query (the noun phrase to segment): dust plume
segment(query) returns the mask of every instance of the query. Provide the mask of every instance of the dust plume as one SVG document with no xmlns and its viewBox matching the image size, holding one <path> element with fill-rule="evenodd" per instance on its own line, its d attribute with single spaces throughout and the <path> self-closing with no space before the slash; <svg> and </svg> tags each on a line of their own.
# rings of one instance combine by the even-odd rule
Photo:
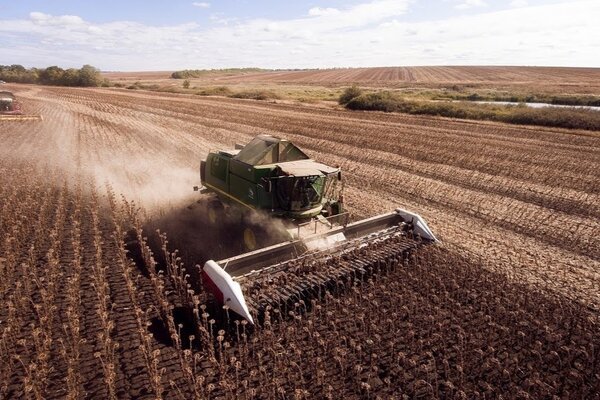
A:
<svg viewBox="0 0 600 400">
<path fill-rule="evenodd" d="M 201 135 L 186 134 L 178 127 L 162 124 L 159 117 L 147 112 L 125 112 L 101 102 L 64 101 L 62 92 L 57 93 L 52 90 L 41 92 L 37 89 L 19 90 L 18 95 L 29 110 L 44 117 L 44 121 L 30 121 L 3 123 L 0 127 L 4 144 L 0 148 L 0 158 L 35 164 L 43 170 L 57 170 L 70 181 L 79 180 L 87 187 L 94 186 L 102 194 L 105 186 L 110 186 L 115 193 L 139 204 L 149 213 L 153 214 L 172 207 L 179 207 L 195 200 L 193 186 L 199 184 L 199 162 L 208 152 L 207 140 Z"/>
<path fill-rule="evenodd" d="M 151 244 L 156 253 L 158 248 L 155 234 L 156 230 L 166 233 L 169 241 L 168 247 L 171 251 L 175 249 L 179 250 L 179 255 L 187 266 L 204 263 L 208 259 L 220 260 L 244 253 L 248 251 L 244 246 L 243 234 L 245 229 L 250 229 L 255 233 L 258 249 L 291 239 L 282 220 L 274 218 L 263 212 L 248 212 L 242 216 L 241 210 L 233 208 L 219 215 L 219 219 L 214 223 L 210 222 L 207 216 L 208 203 L 211 201 L 212 195 L 204 195 L 185 207 L 178 207 L 162 208 L 159 213 L 150 215 L 144 229 L 155 240 Z"/>
<path fill-rule="evenodd" d="M 140 157 L 131 157 L 126 155 L 113 157 L 110 164 L 94 164 L 86 166 L 82 169 L 94 178 L 96 182 L 109 184 L 115 192 L 124 195 L 127 199 L 132 200 L 144 207 L 145 211 L 151 214 L 157 214 L 168 212 L 171 208 L 184 206 L 193 201 L 197 195 L 193 190 L 193 186 L 200 184 L 200 178 L 198 172 L 192 165 L 188 167 L 178 166 L 163 166 L 156 160 L 145 159 Z"/>
</svg>

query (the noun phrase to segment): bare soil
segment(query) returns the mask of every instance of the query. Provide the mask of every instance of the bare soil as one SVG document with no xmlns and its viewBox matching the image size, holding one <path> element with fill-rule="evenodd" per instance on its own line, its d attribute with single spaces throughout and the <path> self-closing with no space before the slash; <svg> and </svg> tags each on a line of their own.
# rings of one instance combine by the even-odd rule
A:
<svg viewBox="0 0 600 400">
<path fill-rule="evenodd" d="M 270 71 L 250 73 L 234 73 L 214 71 L 200 78 L 190 79 L 192 86 L 221 85 L 229 86 L 234 85 L 276 85 L 286 87 L 310 86 L 336 87 L 357 84 L 364 87 L 385 88 L 454 88 L 463 89 L 484 88 L 494 90 L 503 90 L 551 94 L 600 95 L 600 68 L 538 67 L 492 66 L 424 66 L 422 67 L 392 67 L 358 68 L 286 71 Z M 170 72 L 112 72 L 102 74 L 114 82 L 132 83 L 137 81 L 149 84 L 157 84 L 161 86 L 179 85 L 180 80 L 170 79 Z"/>
<path fill-rule="evenodd" d="M 593 398 L 600 393 L 599 318 L 600 306 L 600 133 L 404 115 L 354 112 L 292 104 L 111 89 L 81 89 L 10 85 L 29 113 L 43 114 L 44 121 L 0 121 L 0 311 L 0 398 L 377 398 L 552 398 Z M 191 188 L 199 182 L 198 163 L 210 150 L 248 141 L 261 132 L 287 137 L 321 162 L 343 167 L 346 205 L 356 219 L 402 207 L 421 213 L 442 244 L 418 256 L 393 271 L 307 309 L 271 310 L 269 323 L 252 329 L 209 303 L 205 293 L 187 290 L 185 277 L 198 261 L 183 247 L 173 253 L 186 220 L 180 212 L 198 199 Z M 340 80 L 467 80 L 471 70 L 452 67 L 383 70 L 380 75 L 362 76 L 359 70 L 327 72 L 265 73 L 265 79 L 338 81 L 327 73 L 338 73 Z M 477 79 L 578 82 L 596 79 L 597 70 L 581 70 L 579 75 L 552 68 L 541 77 L 537 68 L 478 70 Z M 142 250 L 137 263 L 126 250 L 126 234 L 133 226 Z M 214 241 L 214 232 L 191 223 L 195 241 Z M 151 222 L 165 234 L 141 230 Z M 157 244 L 152 258 L 144 237 Z M 219 324 L 230 319 L 230 327 L 219 333 Z M 160 224 L 164 219 L 183 223 Z"/>
</svg>

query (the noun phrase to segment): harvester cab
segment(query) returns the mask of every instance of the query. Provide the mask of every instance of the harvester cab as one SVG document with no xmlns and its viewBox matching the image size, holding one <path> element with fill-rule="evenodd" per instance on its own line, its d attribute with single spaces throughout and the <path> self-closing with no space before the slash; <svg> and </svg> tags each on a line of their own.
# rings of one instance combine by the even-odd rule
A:
<svg viewBox="0 0 600 400">
<path fill-rule="evenodd" d="M 252 314 L 260 314 L 264 306 L 252 300 L 250 310 L 239 282 L 251 280 L 275 270 L 285 272 L 296 261 L 310 256 L 311 260 L 335 257 L 351 248 L 359 248 L 391 240 L 396 244 L 389 249 L 396 249 L 395 259 L 406 257 L 414 248 L 437 240 L 425 222 L 419 215 L 400 209 L 381 215 L 354 222 L 344 210 L 342 173 L 340 167 L 331 167 L 311 159 L 291 141 L 267 135 L 259 135 L 246 145 L 236 145 L 235 149 L 210 152 L 200 167 L 201 188 L 196 187 L 202 194 L 211 196 L 207 209 L 208 221 L 218 225 L 225 218 L 240 218 L 244 221 L 242 238 L 245 253 L 220 261 L 208 260 L 202 268 L 203 283 L 216 299 L 252 323 Z M 281 235 L 270 235 L 271 242 L 263 240 L 264 227 L 251 223 L 256 212 L 281 221 L 276 225 L 285 227 Z M 320 285 L 321 275 L 306 277 L 302 287 Z M 342 268 L 349 274 L 365 268 L 361 263 Z M 296 299 L 318 291 L 302 289 L 303 295 L 293 294 Z"/>
<path fill-rule="evenodd" d="M 0 120 L 38 120 L 42 119 L 40 115 L 24 115 L 23 113 L 21 104 L 11 92 L 5 91 L 0 91 Z"/>
</svg>

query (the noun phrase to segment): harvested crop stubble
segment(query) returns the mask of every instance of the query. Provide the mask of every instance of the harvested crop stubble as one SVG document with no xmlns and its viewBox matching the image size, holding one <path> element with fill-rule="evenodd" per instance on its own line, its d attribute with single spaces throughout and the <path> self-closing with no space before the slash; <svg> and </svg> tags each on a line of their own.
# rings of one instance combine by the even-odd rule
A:
<svg viewBox="0 0 600 400">
<path fill-rule="evenodd" d="M 600 139 L 597 132 L 581 132 L 403 115 L 368 115 L 283 104 L 97 89 L 34 88 L 22 86 L 15 89 L 31 110 L 44 115 L 43 124 L 32 121 L 0 124 L 0 301 L 7 306 L 0 308 L 0 398 L 8 398 L 308 398 L 477 397 L 542 398 L 554 395 L 588 399 L 600 391 L 598 324 L 600 283 Z M 346 205 L 357 218 L 403 206 L 421 213 L 444 243 L 381 276 L 327 296 L 325 302 L 301 304 L 290 310 L 270 309 L 265 323 L 255 329 L 206 303 L 205 293 L 189 291 L 186 275 L 193 275 L 183 249 L 174 255 L 169 231 L 159 237 L 143 229 L 147 220 L 167 216 L 195 199 L 188 190 L 196 183 L 198 160 L 210 150 L 246 141 L 258 133 L 281 134 L 296 142 L 318 160 L 343 167 L 347 181 Z M 140 244 L 139 257 L 127 252 L 126 236 Z M 152 254 L 144 237 L 162 243 Z"/>
<path fill-rule="evenodd" d="M 589 86 L 591 90 L 598 91 L 598 79 L 600 75 L 600 68 L 552 68 L 542 67 L 466 66 L 424 66 L 417 67 L 346 68 L 314 70 L 254 72 L 233 74 L 223 73 L 208 74 L 202 78 L 207 81 L 215 80 L 221 83 L 238 83 L 242 82 L 265 83 L 323 84 L 327 85 L 360 83 L 376 86 L 380 85 L 389 86 L 400 84 L 435 84 L 440 83 L 449 84 L 476 85 L 481 83 L 494 84 L 520 84 L 545 86 L 552 85 L 560 86 L 565 90 L 569 90 L 569 86 L 582 87 Z M 124 78 L 135 79 L 126 73 L 120 73 Z M 110 78 L 118 78 L 117 74 Z"/>
</svg>

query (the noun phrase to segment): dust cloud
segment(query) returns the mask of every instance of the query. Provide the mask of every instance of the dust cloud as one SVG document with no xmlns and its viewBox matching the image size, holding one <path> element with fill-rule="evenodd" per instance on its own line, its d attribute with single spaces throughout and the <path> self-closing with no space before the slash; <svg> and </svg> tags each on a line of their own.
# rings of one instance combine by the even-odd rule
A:
<svg viewBox="0 0 600 400">
<path fill-rule="evenodd" d="M 59 186 L 67 185 L 72 188 L 78 184 L 87 194 L 94 190 L 102 198 L 106 195 L 108 187 L 119 199 L 122 195 L 128 202 L 133 202 L 142 209 L 142 216 L 152 228 L 167 233 L 170 241 L 180 249 L 187 248 L 189 243 L 204 241 L 213 236 L 213 232 L 206 232 L 201 222 L 202 204 L 195 203 L 199 197 L 198 193 L 193 191 L 193 186 L 200 184 L 199 168 L 200 162 L 209 152 L 202 137 L 196 142 L 190 140 L 179 143 L 169 128 L 162 128 L 155 131 L 123 128 L 96 116 L 97 112 L 81 104 L 62 103 L 44 91 L 48 98 L 39 99 L 39 92 L 23 92 L 21 96 L 31 111 L 44 116 L 43 121 L 12 121 L 0 124 L 0 133 L 2 140 L 0 147 L 0 159 L 10 165 L 29 165 L 44 176 L 45 184 Z M 119 123 L 127 123 L 124 116 L 106 115 L 107 119 L 114 119 Z M 194 259 L 200 252 L 193 250 L 198 246 L 190 245 Z M 186 208 L 191 204 L 197 205 L 192 212 Z M 154 236 L 153 231 L 146 229 L 145 235 Z"/>
<path fill-rule="evenodd" d="M 248 212 L 243 214 L 235 207 L 229 208 L 227 212 L 220 213 L 218 220 L 214 223 L 210 222 L 207 215 L 208 204 L 213 195 L 204 195 L 186 207 L 171 207 L 151 216 L 143 229 L 147 232 L 154 232 L 158 230 L 167 233 L 170 249 L 177 249 L 185 265 L 191 266 L 203 263 L 209 259 L 220 260 L 244 253 L 248 251 L 244 246 L 243 234 L 246 228 L 251 229 L 255 235 L 258 249 L 264 247 L 290 239 L 286 226 L 282 220 L 274 218 L 263 212 Z M 151 240 L 151 247 L 156 250 L 159 246 L 157 242 Z M 157 235 L 151 235 L 156 239 Z"/>
<path fill-rule="evenodd" d="M 119 199 L 122 195 L 128 202 L 133 202 L 141 208 L 145 235 L 153 244 L 155 255 L 161 251 L 156 230 L 167 234 L 170 250 L 177 249 L 187 266 L 209 259 L 223 259 L 243 252 L 243 231 L 249 225 L 255 233 L 260 247 L 287 238 L 283 222 L 258 213 L 243 216 L 223 216 L 213 227 L 206 218 L 207 199 L 193 191 L 193 186 L 200 185 L 199 164 L 213 146 L 220 146 L 210 138 L 210 133 L 191 132 L 185 127 L 166 124 L 154 114 L 132 109 L 105 111 L 106 104 L 60 98 L 52 89 L 40 91 L 22 91 L 21 96 L 31 111 L 44 116 L 43 121 L 30 121 L 0 125 L 3 142 L 0 151 L 1 160 L 31 164 L 39 171 L 49 171 L 47 184 L 62 186 L 65 182 L 70 186 L 79 185 L 86 191 L 94 189 L 102 198 L 109 188 Z"/>
<path fill-rule="evenodd" d="M 201 184 L 199 174 L 192 166 L 188 168 L 179 166 L 162 166 L 155 160 L 125 156 L 118 159 L 114 157 L 110 164 L 98 164 L 86 166 L 83 170 L 92 177 L 96 182 L 109 184 L 114 191 L 139 204 L 151 215 L 168 212 L 171 208 L 185 206 L 199 196 L 193 190 L 193 186 Z"/>
</svg>

